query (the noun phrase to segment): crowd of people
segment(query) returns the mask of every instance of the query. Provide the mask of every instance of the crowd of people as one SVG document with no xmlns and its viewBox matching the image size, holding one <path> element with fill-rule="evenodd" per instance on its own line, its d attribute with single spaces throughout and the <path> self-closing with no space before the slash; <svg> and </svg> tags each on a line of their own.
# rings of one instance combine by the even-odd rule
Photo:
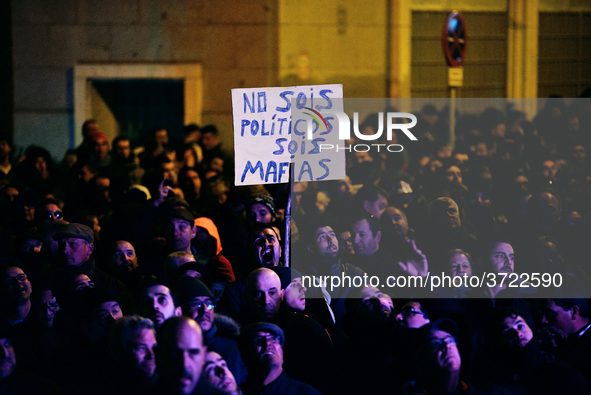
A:
<svg viewBox="0 0 591 395">
<path fill-rule="evenodd" d="M 487 109 L 478 115 L 460 114 L 451 139 L 448 109 L 425 104 L 412 131 L 417 142 L 395 133 L 389 144 L 402 144 L 403 152 L 347 152 L 347 177 L 343 180 L 234 187 L 232 155 L 223 149 L 216 126 L 186 125 L 182 141 L 170 141 L 166 129 L 154 128 L 141 147 L 122 135 L 110 142 L 94 119 L 83 123 L 83 143 L 56 162 L 45 147 L 30 146 L 17 158 L 9 141 L 0 141 L 0 307 L 0 394 L 325 394 L 591 394 L 591 349 L 587 265 L 591 244 L 591 162 L 586 160 L 586 151 L 591 149 L 591 101 L 552 98 L 533 120 L 513 107 Z M 432 275 L 464 279 L 433 288 L 395 288 L 385 281 L 390 276 L 412 276 L 432 285 Z M 378 278 L 379 284 L 331 286 L 331 278 Z M 379 128 L 377 114 L 372 114 L 359 126 L 363 134 L 374 134 Z M 492 280 L 476 284 L 465 280 L 474 277 Z M 499 279 L 514 276 L 519 287 Z"/>
</svg>

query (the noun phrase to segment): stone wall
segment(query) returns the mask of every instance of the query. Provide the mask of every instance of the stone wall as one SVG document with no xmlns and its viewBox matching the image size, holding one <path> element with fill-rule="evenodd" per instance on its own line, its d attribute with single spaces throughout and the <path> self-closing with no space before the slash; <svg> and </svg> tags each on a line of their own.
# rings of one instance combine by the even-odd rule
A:
<svg viewBox="0 0 591 395">
<path fill-rule="evenodd" d="M 55 159 L 61 159 L 66 149 L 74 146 L 80 139 L 80 131 L 73 121 L 73 66 L 80 63 L 179 62 L 200 62 L 203 70 L 203 123 L 214 123 L 221 129 L 225 147 L 232 149 L 230 88 L 265 86 L 276 82 L 276 27 L 275 18 L 276 8 L 272 0 L 48 0 L 12 0 L 14 88 L 15 92 L 14 129 L 15 144 L 21 149 L 33 143 L 48 147 Z"/>
<path fill-rule="evenodd" d="M 331 83 L 343 84 L 345 97 L 385 97 L 387 90 L 386 76 L 387 72 L 387 1 L 337 0 L 327 0 L 320 2 L 312 0 L 281 0 L 279 8 L 279 77 L 282 85 L 322 84 Z"/>
<path fill-rule="evenodd" d="M 389 56 L 388 45 L 388 12 L 399 0 L 324 0 L 120 0 L 12 0 L 12 21 L 14 96 L 14 142 L 21 149 L 33 143 L 49 147 L 55 159 L 61 159 L 66 149 L 73 147 L 80 141 L 79 125 L 74 122 L 74 65 L 81 64 L 159 63 L 163 64 L 197 62 L 202 66 L 203 93 L 202 124 L 214 123 L 220 128 L 225 148 L 233 149 L 230 88 L 337 83 L 343 84 L 345 95 L 349 97 L 385 97 L 388 91 Z M 462 11 L 507 12 L 508 0 L 444 0 L 409 0 L 413 11 L 435 11 L 459 7 Z M 578 12 L 591 10 L 589 0 L 539 0 L 539 10 L 547 12 Z"/>
</svg>

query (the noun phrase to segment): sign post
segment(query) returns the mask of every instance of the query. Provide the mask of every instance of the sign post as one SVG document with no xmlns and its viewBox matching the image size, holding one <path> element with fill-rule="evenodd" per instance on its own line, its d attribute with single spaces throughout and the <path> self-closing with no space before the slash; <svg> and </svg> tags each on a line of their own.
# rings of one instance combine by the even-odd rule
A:
<svg viewBox="0 0 591 395">
<path fill-rule="evenodd" d="M 457 11 L 453 11 L 447 17 L 444 24 L 442 34 L 442 46 L 445 59 L 448 65 L 448 85 L 450 89 L 450 143 L 452 151 L 455 145 L 455 129 L 456 119 L 455 121 L 457 87 L 463 86 L 463 68 L 461 67 L 466 55 L 467 43 L 467 37 L 465 20 Z"/>
</svg>

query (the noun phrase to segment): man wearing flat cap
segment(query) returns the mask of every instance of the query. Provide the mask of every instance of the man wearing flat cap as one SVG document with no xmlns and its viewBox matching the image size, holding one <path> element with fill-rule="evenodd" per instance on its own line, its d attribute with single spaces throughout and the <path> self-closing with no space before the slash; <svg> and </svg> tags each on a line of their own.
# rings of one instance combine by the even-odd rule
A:
<svg viewBox="0 0 591 395">
<path fill-rule="evenodd" d="M 62 228 L 55 234 L 54 238 L 58 243 L 58 258 L 63 266 L 54 268 L 54 275 L 59 288 L 64 288 L 63 279 L 67 278 L 71 274 L 85 274 L 99 287 L 106 288 L 114 292 L 121 304 L 123 309 L 130 312 L 135 310 L 132 296 L 129 290 L 118 280 L 97 267 L 93 256 L 94 246 L 94 234 L 91 228 L 85 225 L 78 223 L 70 223 Z"/>
<path fill-rule="evenodd" d="M 58 242 L 59 246 L 59 251 L 61 255 L 62 261 L 66 266 L 80 267 L 87 262 L 92 260 L 91 257 L 94 250 L 94 233 L 88 226 L 77 223 L 70 223 L 57 232 L 54 237 Z"/>
<path fill-rule="evenodd" d="M 193 319 L 200 325 L 203 335 L 203 341 L 209 351 L 214 351 L 220 354 L 227 363 L 228 367 L 233 374 L 239 384 L 246 379 L 246 369 L 240 357 L 237 345 L 237 341 L 239 330 L 238 324 L 229 317 L 219 314 L 215 314 L 215 300 L 213 295 L 209 288 L 201 281 L 191 276 L 184 275 L 179 278 L 175 284 L 178 293 L 183 315 Z"/>
<path fill-rule="evenodd" d="M 283 330 L 274 324 L 260 322 L 251 324 L 242 328 L 239 340 L 239 346 L 242 357 L 248 369 L 248 378 L 242 386 L 245 395 L 254 394 L 279 394 L 283 395 L 300 394 L 320 394 L 317 390 L 306 384 L 288 377 L 283 369 L 283 348 L 285 344 L 285 336 Z"/>
</svg>

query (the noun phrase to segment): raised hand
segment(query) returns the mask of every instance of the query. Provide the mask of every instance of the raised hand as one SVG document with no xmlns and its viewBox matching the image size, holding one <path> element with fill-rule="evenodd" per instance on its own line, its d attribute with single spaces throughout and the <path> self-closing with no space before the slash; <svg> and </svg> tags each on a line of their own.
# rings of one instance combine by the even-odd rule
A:
<svg viewBox="0 0 591 395">
<path fill-rule="evenodd" d="M 155 198 L 154 203 L 155 206 L 159 206 L 168 195 L 169 193 L 174 192 L 172 188 L 168 186 L 164 186 L 165 179 L 163 177 L 163 179 L 159 185 L 158 190 L 158 194 Z"/>
<path fill-rule="evenodd" d="M 409 275 L 414 276 L 419 276 L 423 277 L 427 276 L 428 270 L 428 262 L 426 256 L 418 249 L 414 240 L 407 239 L 405 242 L 410 245 L 409 246 L 410 253 L 408 255 L 408 259 L 404 262 L 397 262 L 402 270 Z"/>
</svg>

